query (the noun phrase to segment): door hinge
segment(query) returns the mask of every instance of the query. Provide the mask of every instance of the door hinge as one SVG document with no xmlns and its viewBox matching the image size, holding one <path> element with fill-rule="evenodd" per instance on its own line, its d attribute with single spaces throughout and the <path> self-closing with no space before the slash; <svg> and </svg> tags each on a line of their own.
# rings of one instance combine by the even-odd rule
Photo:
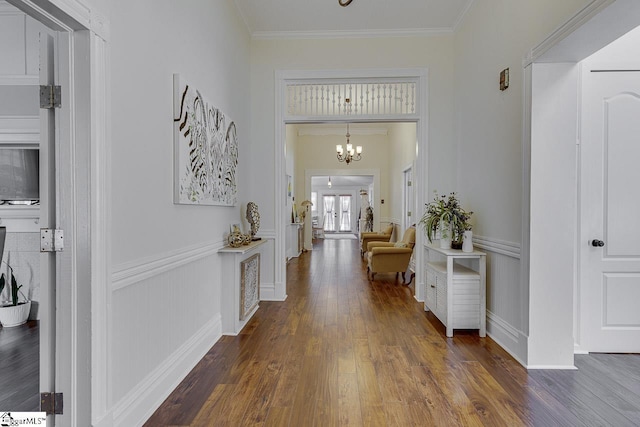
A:
<svg viewBox="0 0 640 427">
<path fill-rule="evenodd" d="M 46 109 L 59 108 L 61 107 L 61 86 L 51 85 L 40 85 L 40 108 Z"/>
<path fill-rule="evenodd" d="M 40 398 L 40 410 L 48 415 L 56 414 L 58 415 L 63 414 L 63 393 L 41 393 Z"/>
<path fill-rule="evenodd" d="M 412 185 L 412 181 L 408 181 L 407 184 L 408 187 L 411 187 Z"/>
<path fill-rule="evenodd" d="M 63 230 L 53 229 L 41 229 L 40 232 L 41 237 L 40 242 L 40 252 L 54 252 L 63 251 L 64 247 L 64 235 Z"/>
<path fill-rule="evenodd" d="M 408 217 L 411 217 L 412 216 L 412 212 L 410 211 L 408 211 L 407 214 Z"/>
</svg>

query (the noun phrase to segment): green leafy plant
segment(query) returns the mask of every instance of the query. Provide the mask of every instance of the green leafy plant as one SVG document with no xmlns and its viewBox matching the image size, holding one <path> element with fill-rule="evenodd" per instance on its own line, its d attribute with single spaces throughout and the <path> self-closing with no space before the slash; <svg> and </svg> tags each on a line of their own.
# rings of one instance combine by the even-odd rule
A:
<svg viewBox="0 0 640 427">
<path fill-rule="evenodd" d="M 10 271 L 10 299 L 10 304 L 2 304 L 5 306 L 16 306 L 20 303 L 18 303 L 19 294 L 25 295 L 19 290 L 22 288 L 22 285 L 18 285 L 17 281 L 14 274 L 13 268 L 7 264 L 7 266 Z M 0 296 L 4 290 L 6 283 L 6 278 L 4 272 L 0 277 Z"/>
<path fill-rule="evenodd" d="M 419 222 L 424 228 L 426 235 L 431 243 L 439 228 L 442 238 L 447 238 L 451 237 L 452 241 L 461 242 L 465 230 L 471 230 L 471 225 L 469 221 L 473 212 L 463 210 L 458 199 L 454 191 L 448 195 L 439 195 L 437 191 L 433 191 L 435 195 L 433 200 L 425 205 L 425 211 Z M 450 224 L 450 228 L 442 225 Z M 448 235 L 451 231 L 451 236 Z"/>
</svg>

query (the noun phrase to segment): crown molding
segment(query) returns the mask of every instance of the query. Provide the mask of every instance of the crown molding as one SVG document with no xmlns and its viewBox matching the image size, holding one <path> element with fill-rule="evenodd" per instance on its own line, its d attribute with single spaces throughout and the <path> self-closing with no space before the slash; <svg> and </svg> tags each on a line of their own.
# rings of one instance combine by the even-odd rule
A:
<svg viewBox="0 0 640 427">
<path fill-rule="evenodd" d="M 608 6 L 617 0 L 593 0 L 570 19 L 554 31 L 544 40 L 528 52 L 523 60 L 523 66 L 525 67 L 536 61 L 551 49 L 572 34 L 584 24 L 590 20 Z"/>
<path fill-rule="evenodd" d="M 321 31 L 257 31 L 252 33 L 252 39 L 257 40 L 296 39 L 329 39 L 362 38 L 380 38 L 403 37 L 429 37 L 447 35 L 453 34 L 453 28 L 433 28 L 429 29 L 423 28 L 417 28 L 415 29 L 396 29 L 364 30 L 349 30 L 345 31 L 341 30 Z"/>
<path fill-rule="evenodd" d="M 242 9 L 238 3 L 238 0 L 233 0 L 233 3 L 237 12 L 241 19 L 244 24 L 245 28 L 250 35 L 253 33 L 253 32 L 249 24 L 245 14 L 244 14 Z"/>
<path fill-rule="evenodd" d="M 458 17 L 452 28 L 454 33 L 458 32 L 459 29 L 467 16 L 468 13 L 472 6 L 475 2 L 475 0 L 468 0 L 467 4 L 466 5 L 461 12 Z"/>
</svg>

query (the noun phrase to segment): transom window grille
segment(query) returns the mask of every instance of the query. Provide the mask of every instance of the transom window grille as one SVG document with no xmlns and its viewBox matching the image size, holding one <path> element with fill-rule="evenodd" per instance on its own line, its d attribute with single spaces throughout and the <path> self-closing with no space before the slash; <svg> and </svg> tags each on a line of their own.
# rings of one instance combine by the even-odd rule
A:
<svg viewBox="0 0 640 427">
<path fill-rule="evenodd" d="M 417 112 L 417 85 L 415 81 L 393 80 L 364 81 L 340 83 L 327 82 L 323 83 L 288 83 L 286 88 L 287 106 L 287 116 L 292 117 L 307 117 L 376 116 L 415 116 Z"/>
</svg>

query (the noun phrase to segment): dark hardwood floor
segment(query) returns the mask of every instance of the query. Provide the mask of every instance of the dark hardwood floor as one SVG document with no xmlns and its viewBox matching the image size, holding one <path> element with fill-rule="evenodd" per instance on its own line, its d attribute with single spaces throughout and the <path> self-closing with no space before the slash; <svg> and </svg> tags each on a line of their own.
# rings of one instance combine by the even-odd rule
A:
<svg viewBox="0 0 640 427">
<path fill-rule="evenodd" d="M 604 355 L 576 356 L 577 371 L 527 371 L 490 338 L 479 338 L 476 331 L 456 331 L 455 337 L 447 339 L 442 324 L 413 298 L 412 287 L 399 284 L 394 275 L 377 274 L 374 282 L 367 281 L 364 263 L 360 258 L 356 240 L 326 240 L 314 244 L 314 249 L 289 263 L 286 302 L 261 302 L 257 314 L 237 337 L 223 337 L 210 351 L 145 424 L 150 427 L 165 426 L 411 426 L 640 426 L 640 355 Z"/>
<path fill-rule="evenodd" d="M 37 321 L 30 321 L 25 324 L 9 328 L 0 327 L 0 411 L 39 411 L 40 404 L 39 393 L 39 333 Z"/>
</svg>

